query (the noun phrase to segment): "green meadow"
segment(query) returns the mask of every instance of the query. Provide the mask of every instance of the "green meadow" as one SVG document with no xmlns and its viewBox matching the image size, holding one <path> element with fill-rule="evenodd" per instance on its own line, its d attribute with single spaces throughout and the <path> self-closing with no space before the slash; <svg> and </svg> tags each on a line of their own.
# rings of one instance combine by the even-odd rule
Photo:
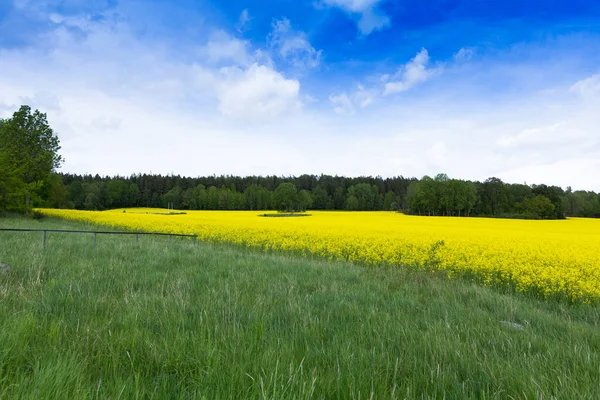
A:
<svg viewBox="0 0 600 400">
<path fill-rule="evenodd" d="M 91 235 L 49 233 L 44 251 L 41 233 L 0 232 L 0 260 L 11 266 L 7 274 L 0 274 L 0 398 L 39 399 L 210 399 L 246 398 L 269 399 L 501 398 L 528 399 L 553 398 L 600 399 L 600 307 L 576 306 L 499 291 L 461 280 L 449 280 L 436 273 L 403 269 L 369 268 L 345 262 L 333 262 L 246 250 L 236 247 L 154 237 L 114 236 L 99 236 L 96 249 Z M 6 215 L 0 218 L 0 227 L 90 230 L 89 225 L 46 218 L 39 221 Z"/>
</svg>

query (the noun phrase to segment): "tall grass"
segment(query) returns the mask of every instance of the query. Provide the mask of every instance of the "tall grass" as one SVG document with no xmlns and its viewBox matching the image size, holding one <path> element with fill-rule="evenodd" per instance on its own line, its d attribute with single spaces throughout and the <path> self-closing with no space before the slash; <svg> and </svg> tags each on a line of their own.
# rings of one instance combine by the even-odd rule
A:
<svg viewBox="0 0 600 400">
<path fill-rule="evenodd" d="M 201 243 L 194 247 L 192 241 L 142 237 L 136 245 L 134 237 L 99 237 L 96 249 L 90 235 L 48 234 L 48 247 L 44 252 L 40 233 L 0 233 L 0 259 L 12 266 L 8 276 L 0 276 L 0 398 L 155 398 L 326 398 L 330 399 L 407 398 L 600 398 L 600 308 L 591 306 L 572 306 L 506 294 L 458 280 L 448 280 L 437 274 L 400 269 L 370 270 L 347 263 L 318 261 Z M 38 221 L 2 217 L 0 226 L 87 229 L 86 225 L 49 219 Z"/>
</svg>

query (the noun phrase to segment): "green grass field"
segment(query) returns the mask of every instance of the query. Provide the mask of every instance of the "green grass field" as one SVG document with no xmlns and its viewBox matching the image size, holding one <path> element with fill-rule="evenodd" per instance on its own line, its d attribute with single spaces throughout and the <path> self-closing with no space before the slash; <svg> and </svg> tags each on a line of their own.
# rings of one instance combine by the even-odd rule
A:
<svg viewBox="0 0 600 400">
<path fill-rule="evenodd" d="M 356 399 L 385 398 L 600 398 L 600 307 L 572 306 L 510 294 L 428 272 L 399 269 L 368 269 L 348 263 L 331 262 L 262 253 L 231 247 L 176 240 L 170 246 L 168 238 L 143 238 L 99 236 L 97 249 L 90 235 L 48 234 L 48 248 L 43 252 L 41 233 L 0 232 L 0 259 L 12 267 L 7 276 L 0 275 L 0 398 L 38 399 L 225 398 L 299 398 Z M 0 219 L 0 227 L 17 227 L 90 229 L 87 225 L 49 219 L 38 221 L 6 216 Z"/>
</svg>

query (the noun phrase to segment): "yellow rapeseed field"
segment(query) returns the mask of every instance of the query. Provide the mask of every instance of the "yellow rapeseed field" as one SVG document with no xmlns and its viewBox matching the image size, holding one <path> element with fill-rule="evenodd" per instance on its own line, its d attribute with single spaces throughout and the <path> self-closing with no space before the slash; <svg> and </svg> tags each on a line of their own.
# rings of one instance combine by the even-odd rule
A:
<svg viewBox="0 0 600 400">
<path fill-rule="evenodd" d="M 510 286 L 519 291 L 534 293 L 542 297 L 565 297 L 571 301 L 588 303 L 600 301 L 600 220 L 574 219 L 551 221 L 537 221 L 475 218 L 423 217 L 387 212 L 312 212 L 310 217 L 276 218 L 260 217 L 258 211 L 189 211 L 184 215 L 168 215 L 152 214 L 166 210 L 142 209 L 113 210 L 101 212 L 43 209 L 43 213 L 47 215 L 136 230 L 197 234 L 200 240 L 233 243 L 266 250 L 287 251 L 305 255 L 311 254 L 330 259 L 348 260 L 369 265 L 406 265 L 419 268 L 432 268 L 444 270 L 450 277 L 467 276 L 490 286 Z"/>
</svg>

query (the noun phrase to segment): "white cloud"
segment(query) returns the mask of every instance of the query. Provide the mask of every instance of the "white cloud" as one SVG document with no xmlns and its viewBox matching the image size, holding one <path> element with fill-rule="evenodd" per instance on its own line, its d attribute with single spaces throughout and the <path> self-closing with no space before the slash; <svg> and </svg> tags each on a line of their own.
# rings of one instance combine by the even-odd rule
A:
<svg viewBox="0 0 600 400">
<path fill-rule="evenodd" d="M 61 25 L 72 28 L 77 28 L 83 31 L 88 31 L 94 25 L 89 16 L 88 15 L 78 16 L 67 16 L 56 13 L 49 14 L 49 19 L 53 24 Z"/>
<path fill-rule="evenodd" d="M 360 17 L 357 23 L 360 31 L 363 35 L 368 35 L 374 31 L 383 29 L 389 27 L 390 23 L 389 17 L 385 15 L 376 9 L 367 9 L 361 13 Z"/>
<path fill-rule="evenodd" d="M 322 52 L 321 50 L 316 50 L 308 41 L 305 33 L 293 29 L 290 22 L 287 18 L 273 21 L 272 30 L 268 38 L 269 45 L 278 53 L 280 57 L 293 65 L 297 67 L 314 68 L 319 65 Z"/>
<path fill-rule="evenodd" d="M 596 74 L 584 79 L 577 82 L 571 86 L 571 91 L 579 95 L 584 98 L 595 98 L 600 97 L 600 74 Z"/>
<path fill-rule="evenodd" d="M 104 131 L 111 130 L 118 130 L 123 122 L 121 118 L 102 116 L 92 119 L 91 124 L 96 127 L 100 130 Z"/>
<path fill-rule="evenodd" d="M 284 113 L 297 111 L 303 106 L 298 97 L 300 85 L 297 80 L 287 79 L 281 74 L 270 67 L 263 65 L 254 64 L 244 71 L 236 67 L 224 68 L 220 72 L 225 78 L 219 86 L 217 97 L 219 101 L 219 110 L 223 115 L 237 119 L 258 120 L 278 116 Z"/>
<path fill-rule="evenodd" d="M 261 121 L 267 124 L 276 124 L 279 116 L 292 117 L 302 106 L 299 96 L 300 83 L 296 80 L 287 79 L 272 66 L 246 62 L 268 59 L 260 55 L 248 56 L 252 49 L 248 44 L 221 32 L 210 37 L 196 61 L 182 61 L 169 49 L 153 41 L 141 42 L 127 25 L 110 21 L 92 22 L 86 35 L 80 35 L 59 26 L 41 36 L 38 45 L 21 49 L 2 49 L 2 73 L 0 77 L 0 117 L 8 117 L 22 104 L 30 104 L 48 114 L 49 122 L 59 136 L 66 161 L 62 170 L 75 173 L 126 174 L 136 172 L 168 173 L 174 171 L 192 175 L 226 172 L 219 152 L 205 149 L 227 149 L 228 156 L 240 160 L 252 154 L 237 171 L 232 168 L 229 173 L 256 173 L 257 168 L 267 174 L 272 161 L 284 166 L 300 160 L 290 152 L 280 158 L 277 146 L 284 146 L 273 139 L 269 130 L 258 129 L 255 134 L 246 122 Z M 230 63 L 228 67 L 218 68 L 212 62 Z M 104 161 L 109 157 L 115 161 L 109 164 Z M 132 149 L 136 149 L 135 157 L 130 156 Z"/>
<path fill-rule="evenodd" d="M 384 95 L 394 94 L 406 91 L 418 84 L 427 81 L 432 77 L 440 74 L 442 71 L 441 67 L 432 68 L 428 68 L 429 60 L 428 50 L 422 49 L 412 60 L 399 69 L 390 82 L 389 80 L 385 85 Z"/>
<path fill-rule="evenodd" d="M 249 30 L 249 24 L 252 18 L 249 15 L 248 9 L 244 9 L 241 13 L 238 20 L 236 27 L 237 30 L 242 33 Z"/>
<path fill-rule="evenodd" d="M 363 85 L 359 84 L 353 92 L 349 95 L 345 92 L 330 95 L 329 99 L 334 108 L 334 113 L 341 114 L 351 115 L 356 113 L 356 108 L 358 107 L 362 109 L 370 105 L 374 100 L 377 95 L 377 91 L 370 89 L 366 89 Z"/>
<path fill-rule="evenodd" d="M 370 89 L 365 89 L 365 87 L 359 84 L 356 91 L 355 91 L 353 96 L 355 100 L 362 109 L 370 105 L 378 95 L 376 90 Z"/>
<path fill-rule="evenodd" d="M 591 175 L 600 170 L 600 151 L 584 156 L 564 157 L 559 160 L 548 162 L 539 161 L 527 163 L 505 171 L 498 175 L 507 182 L 514 182 L 519 183 L 526 182 L 529 184 L 537 184 L 542 183 L 558 185 L 564 188 L 570 186 L 575 190 L 591 190 L 600 191 L 600 187 L 594 182 L 590 182 Z"/>
<path fill-rule="evenodd" d="M 60 102 L 57 96 L 47 91 L 37 91 L 31 96 L 24 96 L 20 97 L 20 103 L 29 105 L 33 108 L 37 108 L 47 110 L 56 110 L 60 109 Z"/>
<path fill-rule="evenodd" d="M 449 153 L 449 151 L 444 141 L 436 141 L 432 146 L 427 149 L 427 153 L 432 161 L 438 165 L 442 167 L 444 161 Z"/>
<path fill-rule="evenodd" d="M 380 0 L 325 0 L 325 3 L 330 5 L 339 7 L 347 10 L 353 12 L 359 13 L 372 8 L 375 7 Z"/>
<path fill-rule="evenodd" d="M 471 60 L 475 54 L 475 49 L 470 47 L 465 47 L 467 48 L 461 48 L 458 52 L 454 54 L 454 58 L 453 56 L 455 62 L 460 63 L 466 62 Z"/>
<path fill-rule="evenodd" d="M 541 150 L 544 146 L 566 144 L 570 141 L 577 140 L 581 137 L 585 137 L 585 133 L 574 126 L 574 124 L 562 121 L 551 125 L 525 129 L 514 135 L 503 136 L 495 142 L 499 148 L 512 149 L 518 148 L 522 149 L 526 147 L 533 147 Z"/>
<path fill-rule="evenodd" d="M 249 43 L 243 40 L 238 39 L 230 35 L 223 31 L 216 31 L 211 37 L 206 45 L 200 48 L 200 54 L 206 57 L 210 63 L 233 63 L 239 65 L 249 65 L 253 60 L 252 56 L 249 53 Z"/>
<path fill-rule="evenodd" d="M 390 26 L 391 23 L 389 17 L 380 11 L 378 7 L 379 0 L 323 0 L 325 4 L 340 8 L 348 13 L 357 19 L 356 23 L 362 35 L 368 35 L 374 31 L 378 30 L 382 30 Z"/>
<path fill-rule="evenodd" d="M 334 95 L 333 94 L 329 96 L 329 100 L 330 100 L 334 107 L 334 112 L 338 114 L 354 114 L 355 110 L 350 99 L 345 92 L 340 94 Z"/>
</svg>

